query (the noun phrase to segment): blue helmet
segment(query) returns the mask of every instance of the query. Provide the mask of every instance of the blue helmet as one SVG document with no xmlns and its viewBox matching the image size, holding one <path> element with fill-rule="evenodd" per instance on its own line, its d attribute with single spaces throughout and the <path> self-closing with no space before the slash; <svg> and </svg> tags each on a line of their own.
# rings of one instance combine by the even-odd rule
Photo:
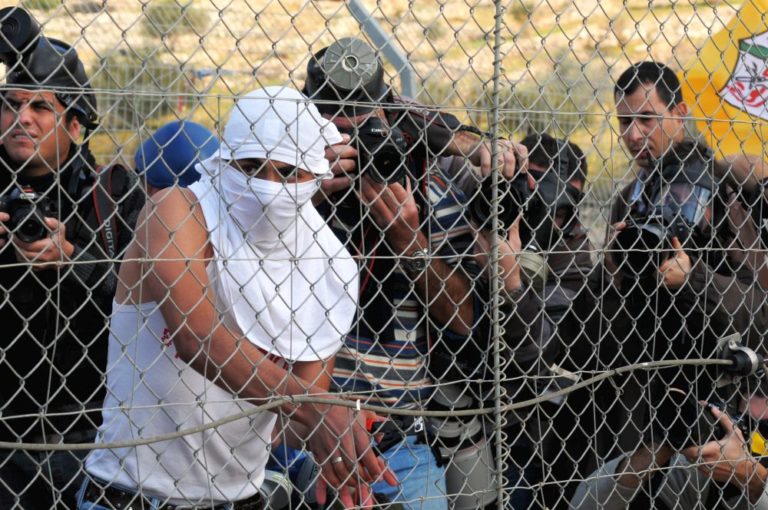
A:
<svg viewBox="0 0 768 510">
<path fill-rule="evenodd" d="M 173 121 L 161 127 L 149 138 L 143 142 L 137 150 L 134 157 L 137 173 L 144 176 L 149 184 L 157 188 L 166 188 L 177 184 L 182 187 L 186 187 L 200 179 L 200 173 L 194 168 L 195 164 L 207 158 L 219 149 L 218 139 L 211 131 L 196 123 L 189 121 Z"/>
</svg>

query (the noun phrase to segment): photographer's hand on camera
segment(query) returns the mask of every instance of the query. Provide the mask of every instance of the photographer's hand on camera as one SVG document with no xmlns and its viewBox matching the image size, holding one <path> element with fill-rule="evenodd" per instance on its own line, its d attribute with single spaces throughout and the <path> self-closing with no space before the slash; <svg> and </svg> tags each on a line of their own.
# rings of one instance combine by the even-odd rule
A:
<svg viewBox="0 0 768 510">
<path fill-rule="evenodd" d="M 484 177 L 490 174 L 493 169 L 493 141 L 479 136 L 473 132 L 460 130 L 455 133 L 448 152 L 452 155 L 466 156 L 472 164 L 480 170 L 480 175 Z M 527 172 L 528 150 L 524 145 L 506 140 L 498 139 L 496 143 L 497 165 L 501 171 L 501 175 L 507 179 L 511 179 L 518 171 Z"/>
<path fill-rule="evenodd" d="M 708 407 L 711 412 L 719 421 L 726 433 L 724 438 L 686 449 L 680 452 L 693 465 L 697 466 L 702 473 L 713 480 L 723 483 L 731 483 L 742 489 L 747 490 L 750 501 L 754 503 L 758 500 L 765 490 L 765 484 L 768 477 L 768 469 L 760 464 L 757 459 L 752 456 L 742 431 L 736 426 L 728 415 L 715 407 Z"/>
<path fill-rule="evenodd" d="M 321 188 L 326 196 L 336 192 L 345 190 L 350 187 L 357 172 L 357 151 L 354 146 L 350 144 L 351 138 L 349 134 L 342 133 L 343 142 L 325 148 L 325 157 L 330 163 L 333 174 L 332 178 L 321 181 Z"/>
<path fill-rule="evenodd" d="M 369 207 L 371 217 L 379 228 L 385 233 L 387 242 L 395 253 L 404 254 L 426 249 L 427 242 L 419 227 L 419 211 L 412 193 L 410 179 L 407 179 L 405 187 L 398 183 L 393 183 L 388 185 L 376 182 L 368 176 L 363 176 L 361 183 L 361 198 Z"/>
<path fill-rule="evenodd" d="M 675 251 L 675 255 L 663 262 L 659 268 L 659 272 L 663 283 L 665 287 L 671 290 L 679 289 L 685 284 L 692 269 L 692 262 L 689 256 L 685 252 L 678 238 L 673 236 L 672 242 L 672 246 Z"/>
<path fill-rule="evenodd" d="M 504 290 L 509 294 L 517 291 L 522 288 L 521 268 L 517 257 L 523 248 L 519 232 L 520 219 L 517 219 L 508 231 L 506 238 L 498 237 L 496 241 L 499 251 L 498 258 Z M 490 273 L 492 269 L 489 256 L 494 238 L 497 234 L 490 230 L 484 229 L 479 232 L 475 245 L 474 251 L 479 267 L 484 268 Z"/>
<path fill-rule="evenodd" d="M 10 233 L 5 225 L 10 221 L 9 213 L 0 213 L 0 235 L 9 235 L 16 252 L 16 257 L 19 262 L 28 263 L 34 271 L 39 271 L 53 268 L 61 263 L 70 259 L 75 249 L 74 245 L 66 239 L 66 225 L 53 218 L 45 217 L 46 226 L 50 232 L 50 236 L 31 242 L 24 242 Z M 0 248 L 7 243 L 9 238 L 5 237 L 0 242 Z"/>
</svg>

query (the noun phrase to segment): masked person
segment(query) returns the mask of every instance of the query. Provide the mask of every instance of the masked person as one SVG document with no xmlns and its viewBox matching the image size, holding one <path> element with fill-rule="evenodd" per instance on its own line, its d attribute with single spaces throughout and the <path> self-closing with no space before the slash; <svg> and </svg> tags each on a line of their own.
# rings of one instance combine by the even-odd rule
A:
<svg viewBox="0 0 768 510">
<path fill-rule="evenodd" d="M 260 490 L 276 415 L 253 407 L 271 398 L 304 395 L 325 396 L 335 355 L 354 315 L 358 283 L 358 267 L 309 201 L 330 169 L 323 148 L 341 141 L 340 135 L 297 90 L 270 86 L 239 98 L 226 125 L 221 149 L 197 166 L 204 178 L 187 188 L 172 187 L 157 194 L 140 219 L 136 238 L 127 251 L 131 261 L 122 267 L 111 327 L 106 402 L 98 440 L 105 444 L 159 436 L 205 425 L 250 410 L 249 417 L 160 443 L 96 450 L 86 459 L 89 479 L 81 491 L 81 508 L 136 506 L 202 508 L 261 508 Z M 346 505 L 367 505 L 365 485 L 382 478 L 395 483 L 373 451 L 360 414 L 347 408 L 319 403 L 292 404 L 289 397 L 277 410 L 286 422 L 280 433 L 295 446 L 303 441 L 322 467 L 322 481 L 338 490 Z"/>
<path fill-rule="evenodd" d="M 76 50 L 63 42 L 41 36 L 36 22 L 22 9 L 11 7 L 0 10 L 1 26 L 26 27 L 0 43 L 0 56 L 7 67 L 6 81 L 0 92 L 0 191 L 3 197 L 0 218 L 0 287 L 3 297 L 0 309 L 4 333 L 0 342 L 0 380 L 4 381 L 0 390 L 0 441 L 53 444 L 92 442 L 96 434 L 104 392 L 102 377 L 106 364 L 108 318 L 117 281 L 119 261 L 132 236 L 133 227 L 145 197 L 134 174 L 121 166 L 99 167 L 82 136 L 97 127 L 96 99 Z M 29 451 L 13 449 L 0 451 L 0 508 L 74 508 L 77 489 L 83 473 L 84 451 Z"/>
<path fill-rule="evenodd" d="M 136 173 L 144 177 L 148 196 L 154 195 L 159 190 L 175 185 L 186 187 L 200 179 L 200 173 L 194 168 L 197 163 L 210 157 L 219 147 L 217 137 L 205 127 L 194 122 L 186 121 L 173 121 L 162 126 L 150 137 L 141 144 L 134 156 Z"/>
</svg>

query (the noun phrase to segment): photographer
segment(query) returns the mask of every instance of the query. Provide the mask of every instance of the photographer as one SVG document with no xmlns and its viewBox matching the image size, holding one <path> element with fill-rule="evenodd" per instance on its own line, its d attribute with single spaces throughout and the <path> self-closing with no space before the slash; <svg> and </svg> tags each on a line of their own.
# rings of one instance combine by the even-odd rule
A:
<svg viewBox="0 0 768 510">
<path fill-rule="evenodd" d="M 351 137 L 348 149 L 328 152 L 340 173 L 323 188 L 331 195 L 321 207 L 334 230 L 363 267 L 357 319 L 335 361 L 334 380 L 339 390 L 359 394 L 367 401 L 402 408 L 423 409 L 431 403 L 435 382 L 441 380 L 432 364 L 439 351 L 460 354 L 462 347 L 472 342 L 471 333 L 481 317 L 484 298 L 477 295 L 472 282 L 480 270 L 470 254 L 474 241 L 473 230 L 462 213 L 464 197 L 441 172 L 442 161 L 451 151 L 480 165 L 490 146 L 474 133 L 456 147 L 453 136 L 461 127 L 453 117 L 395 99 L 384 83 L 382 65 L 369 45 L 356 39 L 342 39 L 330 47 L 322 49 L 310 60 L 305 90 L 323 114 Z M 401 482 L 399 489 L 378 484 L 373 490 L 381 499 L 402 504 L 407 508 L 446 509 L 445 468 L 438 465 L 434 444 L 421 418 L 396 420 L 404 439 L 388 445 L 383 454 Z M 514 156 L 509 149 L 504 163 L 514 168 Z"/>
<path fill-rule="evenodd" d="M 759 345 L 758 322 L 753 318 L 762 317 L 763 299 L 752 300 L 759 291 L 752 271 L 735 263 L 728 252 L 733 236 L 727 221 L 729 210 L 728 187 L 713 178 L 719 165 L 707 148 L 689 141 L 684 141 L 674 145 L 650 175 L 644 186 L 642 212 L 630 218 L 608 246 L 625 278 L 618 292 L 622 299 L 622 313 L 612 317 L 609 334 L 624 340 L 618 347 L 617 364 L 662 360 L 709 359 L 717 356 L 719 338 L 736 331 L 753 344 Z M 608 417 L 605 421 L 623 431 L 625 444 L 618 445 L 628 451 L 636 450 L 638 434 L 643 436 L 638 456 L 652 448 L 654 437 L 648 437 L 648 416 L 654 416 L 670 387 L 687 388 L 692 398 L 710 400 L 717 392 L 714 383 L 716 376 L 711 367 L 688 365 L 648 372 L 636 372 L 620 383 L 624 393 L 620 401 L 604 392 L 606 409 L 618 409 L 624 415 Z"/>
<path fill-rule="evenodd" d="M 636 177 L 622 190 L 612 207 L 609 222 L 614 228 L 619 227 L 631 216 L 644 213 L 645 195 L 644 185 L 651 177 L 659 162 L 672 151 L 674 146 L 687 139 L 684 123 L 689 108 L 683 100 L 679 79 L 670 68 L 661 63 L 647 61 L 632 65 L 621 74 L 614 88 L 620 137 L 636 166 L 634 170 Z M 758 252 L 757 235 L 754 223 L 749 220 L 749 212 L 744 206 L 738 189 L 733 187 L 730 181 L 728 193 L 728 227 L 732 234 L 730 242 L 725 248 L 733 263 L 739 268 L 745 267 L 753 271 L 762 266 L 757 257 Z M 748 156 L 733 156 L 714 169 L 720 177 L 733 172 L 742 176 L 750 175 L 756 167 L 756 158 Z M 605 258 L 609 269 L 619 280 L 623 279 L 624 272 L 619 272 L 612 253 L 608 252 Z M 612 236 L 615 231 L 609 231 L 607 238 Z"/>
<path fill-rule="evenodd" d="M 587 174 L 587 162 L 582 150 L 573 143 L 543 134 L 532 134 L 520 141 L 528 150 L 529 173 L 536 179 L 539 199 L 550 205 L 545 207 L 530 205 L 525 214 L 525 220 L 546 262 L 547 271 L 541 294 L 547 319 L 553 323 L 556 352 L 553 357 L 556 367 L 570 373 L 587 369 L 594 364 L 594 347 L 585 333 L 585 326 L 594 310 L 595 300 L 588 287 L 588 279 L 594 268 L 592 257 L 593 248 L 578 213 L 578 206 L 582 197 Z M 567 397 L 565 402 L 545 404 L 534 420 L 530 420 L 528 427 L 537 438 L 542 462 L 546 468 L 543 472 L 548 479 L 542 491 L 545 504 L 553 509 L 568 501 L 576 485 L 556 482 L 584 476 L 593 469 L 583 447 L 591 442 L 595 430 L 589 390 L 584 388 Z M 559 378 L 562 384 L 569 385 L 569 379 Z"/>
<path fill-rule="evenodd" d="M 658 430 L 659 436 L 668 439 L 639 447 L 632 454 L 613 459 L 582 482 L 571 502 L 571 509 L 591 509 L 658 508 L 681 508 L 734 509 L 747 508 L 768 509 L 768 469 L 765 457 L 765 437 L 768 421 L 768 404 L 764 378 L 756 394 L 744 394 L 737 398 L 733 415 L 743 417 L 736 422 L 726 413 L 714 406 L 703 406 L 692 399 L 680 396 L 676 407 L 666 410 L 678 416 L 690 414 L 687 425 L 676 430 Z M 666 421 L 674 423 L 675 418 L 667 417 Z M 697 421 L 703 425 L 691 427 Z"/>
<path fill-rule="evenodd" d="M 747 345 L 755 346 L 761 339 L 766 326 L 765 292 L 757 284 L 759 246 L 754 225 L 733 187 L 719 177 L 737 168 L 752 167 L 749 158 L 735 157 L 727 163 L 715 161 L 707 147 L 698 147 L 686 136 L 684 122 L 688 109 L 683 101 L 678 78 L 668 67 L 656 62 L 642 62 L 629 67 L 617 80 L 614 92 L 621 140 L 635 162 L 636 178 L 622 190 L 612 207 L 603 266 L 591 281 L 593 292 L 600 297 L 600 311 L 603 321 L 594 338 L 602 367 L 616 367 L 648 359 L 657 359 L 669 351 L 669 346 L 659 345 L 664 334 L 670 339 L 681 338 L 688 344 L 701 345 L 695 339 L 703 334 L 701 324 L 694 325 L 694 319 L 707 322 L 714 338 L 723 331 L 736 331 L 743 334 Z M 657 227 L 641 227 L 652 213 L 653 194 L 665 161 L 685 162 L 689 156 L 694 161 L 705 159 L 704 167 L 713 187 L 710 192 L 719 213 L 698 225 L 680 223 L 680 233 L 670 235 L 665 248 L 659 246 L 658 235 L 650 232 Z M 635 447 L 642 419 L 642 407 L 636 404 L 642 397 L 641 391 L 646 385 L 641 374 L 631 374 L 615 379 L 623 394 L 617 406 L 615 390 L 603 384 L 596 397 L 608 417 L 600 428 L 600 456 L 609 456 L 617 446 L 626 451 Z M 663 331 L 660 322 L 666 322 L 668 331 Z M 624 246 L 616 242 L 624 238 Z M 680 331 L 680 322 L 687 326 Z"/>
<path fill-rule="evenodd" d="M 1 441 L 51 444 L 93 442 L 104 394 L 102 379 L 106 358 L 106 329 L 116 285 L 117 262 L 130 238 L 144 195 L 134 174 L 119 165 L 99 170 L 86 143 L 77 143 L 84 131 L 96 128 L 96 101 L 87 76 L 75 50 L 64 43 L 39 35 L 39 26 L 24 10 L 12 7 L 0 10 L 3 38 L 0 42 L 0 55 L 8 70 L 0 95 L 0 188 L 3 192 L 0 234 L 0 286 L 3 295 L 0 318 L 4 333 L 1 340 L 0 437 Z M 74 508 L 85 452 L 0 450 L 0 508 Z"/>
</svg>

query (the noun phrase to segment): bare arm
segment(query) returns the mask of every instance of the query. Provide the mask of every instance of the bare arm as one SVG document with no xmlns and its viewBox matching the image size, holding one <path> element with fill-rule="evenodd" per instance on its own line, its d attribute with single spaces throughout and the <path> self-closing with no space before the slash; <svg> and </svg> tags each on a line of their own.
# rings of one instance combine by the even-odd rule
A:
<svg viewBox="0 0 768 510">
<path fill-rule="evenodd" d="M 149 261 L 143 284 L 147 294 L 159 304 L 180 358 L 211 381 L 240 397 L 250 399 L 265 399 L 276 396 L 325 395 L 325 389 L 304 381 L 269 360 L 262 351 L 245 339 L 239 332 L 229 330 L 222 324 L 216 309 L 206 270 L 206 263 L 212 257 L 203 215 L 192 193 L 185 190 L 174 189 L 169 191 L 144 214 L 145 227 L 137 230 L 137 240 Z M 331 486 L 357 485 L 356 474 L 368 481 L 380 478 L 386 472 L 371 449 L 370 438 L 350 409 L 329 405 L 284 403 L 279 410 L 313 434 L 304 438 L 323 467 L 323 474 Z M 336 463 L 324 462 L 333 456 L 341 456 L 345 461 Z"/>
<path fill-rule="evenodd" d="M 291 368 L 291 373 L 303 381 L 307 381 L 311 383 L 316 387 L 327 392 L 330 387 L 335 357 L 325 360 L 302 362 L 294 362 Z M 273 447 L 284 442 L 294 449 L 301 449 L 303 446 L 303 438 L 310 436 L 310 431 L 301 424 L 295 421 L 291 421 L 291 415 L 285 415 L 281 413 L 273 431 Z"/>
</svg>

